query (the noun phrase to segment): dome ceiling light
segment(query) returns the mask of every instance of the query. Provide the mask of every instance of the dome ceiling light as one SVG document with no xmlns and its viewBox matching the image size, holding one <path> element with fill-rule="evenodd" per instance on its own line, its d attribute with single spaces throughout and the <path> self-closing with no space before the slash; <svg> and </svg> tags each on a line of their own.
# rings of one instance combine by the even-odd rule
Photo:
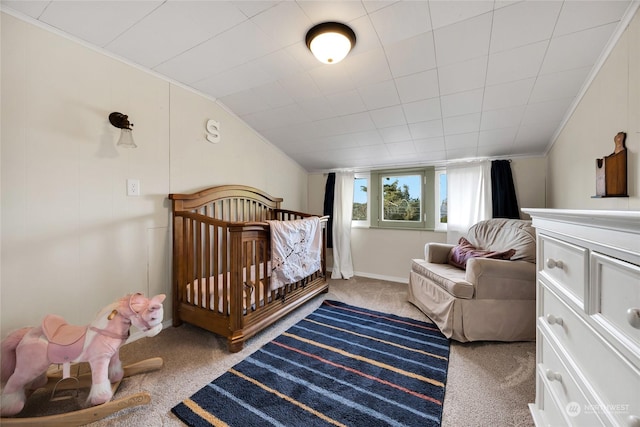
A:
<svg viewBox="0 0 640 427">
<path fill-rule="evenodd" d="M 313 27 L 306 33 L 306 42 L 307 46 L 316 58 L 321 62 L 327 64 L 336 64 L 346 57 L 346 56 L 355 45 L 356 41 L 356 36 L 353 30 L 347 26 L 343 24 L 335 22 L 324 22 Z"/>
</svg>

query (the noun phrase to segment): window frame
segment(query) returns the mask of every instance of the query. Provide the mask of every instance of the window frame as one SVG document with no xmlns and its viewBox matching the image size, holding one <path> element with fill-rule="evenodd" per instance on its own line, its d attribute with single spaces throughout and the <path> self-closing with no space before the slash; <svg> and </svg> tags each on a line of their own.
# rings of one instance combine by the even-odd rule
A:
<svg viewBox="0 0 640 427">
<path fill-rule="evenodd" d="M 371 177 L 369 172 L 355 172 L 354 175 L 354 187 L 355 185 L 355 179 L 367 179 L 367 209 L 366 207 L 367 215 L 367 220 L 352 220 L 351 225 L 354 228 L 366 228 L 370 227 L 371 215 L 371 193 L 370 189 L 371 185 Z M 355 195 L 355 187 L 354 189 L 354 197 Z"/>
<path fill-rule="evenodd" d="M 447 231 L 447 223 L 442 223 L 440 220 L 440 200 L 441 196 L 440 191 L 440 179 L 441 175 L 447 175 L 446 168 L 441 167 L 439 168 L 435 168 L 434 173 L 434 230 L 439 231 Z M 448 188 L 447 190 L 447 196 L 448 194 Z"/>
<path fill-rule="evenodd" d="M 398 168 L 370 171 L 370 177 L 369 206 L 376 206 L 370 209 L 370 228 L 391 229 L 418 230 L 434 230 L 435 218 L 434 167 L 424 167 L 420 168 Z M 383 185 L 381 181 L 383 176 L 388 176 L 391 175 L 399 176 L 406 175 L 421 175 L 421 216 L 420 221 L 402 221 L 382 220 L 383 205 L 382 192 Z"/>
</svg>

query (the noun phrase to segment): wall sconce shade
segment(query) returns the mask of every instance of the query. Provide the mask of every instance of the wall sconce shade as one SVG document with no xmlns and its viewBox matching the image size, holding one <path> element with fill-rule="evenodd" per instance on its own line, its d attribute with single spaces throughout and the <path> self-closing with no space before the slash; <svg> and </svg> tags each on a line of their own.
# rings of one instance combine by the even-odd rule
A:
<svg viewBox="0 0 640 427">
<path fill-rule="evenodd" d="M 326 64 L 334 64 L 339 62 L 346 57 L 346 56 L 355 45 L 356 41 L 356 36 L 352 29 L 343 24 L 335 22 L 324 22 L 313 27 L 306 33 L 306 43 L 308 48 L 318 60 Z"/>
<path fill-rule="evenodd" d="M 133 139 L 132 132 L 133 123 L 129 123 L 128 116 L 118 112 L 112 112 L 109 116 L 109 121 L 113 126 L 121 129 L 121 134 L 119 139 L 116 145 L 126 148 L 138 148 Z"/>
</svg>

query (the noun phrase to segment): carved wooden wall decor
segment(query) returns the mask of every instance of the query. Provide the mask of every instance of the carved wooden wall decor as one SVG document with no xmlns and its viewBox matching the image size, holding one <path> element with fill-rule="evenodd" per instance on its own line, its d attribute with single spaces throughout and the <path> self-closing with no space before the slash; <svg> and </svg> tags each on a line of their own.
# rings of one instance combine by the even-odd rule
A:
<svg viewBox="0 0 640 427">
<path fill-rule="evenodd" d="M 619 132 L 614 138 L 615 147 L 614 152 L 610 155 L 600 159 L 596 159 L 596 197 L 627 197 L 627 151 L 625 146 L 626 132 Z"/>
</svg>

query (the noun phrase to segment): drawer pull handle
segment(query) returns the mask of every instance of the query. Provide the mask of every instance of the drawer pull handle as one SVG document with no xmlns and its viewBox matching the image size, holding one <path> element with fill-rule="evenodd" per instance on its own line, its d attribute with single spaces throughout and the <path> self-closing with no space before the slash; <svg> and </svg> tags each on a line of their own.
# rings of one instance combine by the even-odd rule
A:
<svg viewBox="0 0 640 427">
<path fill-rule="evenodd" d="M 628 322 L 631 326 L 635 328 L 640 329 L 640 309 L 638 308 L 629 308 L 627 311 L 627 318 Z"/>
<path fill-rule="evenodd" d="M 628 427 L 640 427 L 640 417 L 633 415 L 629 415 L 627 418 L 627 423 Z"/>
<path fill-rule="evenodd" d="M 546 376 L 548 380 L 553 381 L 557 381 L 561 382 L 562 378 L 561 374 L 557 372 L 555 372 L 549 369 L 547 369 L 546 372 Z"/>
<path fill-rule="evenodd" d="M 557 268 L 562 269 L 563 267 L 563 262 L 560 260 L 555 260 L 551 258 L 549 258 L 546 260 L 546 264 L 549 269 Z"/>
<path fill-rule="evenodd" d="M 563 320 L 561 317 L 557 317 L 552 314 L 547 314 L 546 318 L 547 322 L 551 325 L 556 324 L 562 326 L 563 324 Z"/>
</svg>

